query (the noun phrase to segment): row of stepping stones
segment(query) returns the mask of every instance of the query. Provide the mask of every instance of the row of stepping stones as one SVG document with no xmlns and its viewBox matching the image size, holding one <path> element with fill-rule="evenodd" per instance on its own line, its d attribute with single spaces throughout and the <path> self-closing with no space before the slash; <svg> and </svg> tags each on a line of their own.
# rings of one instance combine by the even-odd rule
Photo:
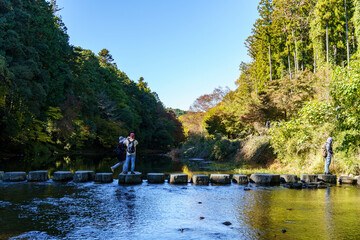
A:
<svg viewBox="0 0 360 240">
<path fill-rule="evenodd" d="M 76 171 L 74 174 L 70 171 L 58 171 L 54 173 L 52 180 L 59 182 L 64 182 L 73 180 L 75 182 L 84 182 L 93 181 L 101 183 L 108 183 L 113 182 L 113 173 L 96 173 L 92 171 Z M 27 180 L 29 182 L 41 182 L 49 180 L 49 175 L 48 171 L 30 171 L 27 176 L 25 172 L 7 172 L 5 173 L 0 171 L 0 180 L 3 180 L 5 182 L 18 182 Z"/>
<path fill-rule="evenodd" d="M 325 188 L 331 185 L 327 183 L 336 184 L 337 176 L 321 174 L 317 175 L 311 174 L 301 174 L 300 180 L 297 175 L 283 174 L 279 175 L 277 174 L 255 173 L 250 176 L 238 174 L 232 174 L 232 178 L 230 174 L 210 174 L 210 178 L 208 175 L 192 175 L 190 182 L 195 185 L 222 184 L 229 184 L 232 182 L 239 184 L 247 184 L 249 182 L 261 185 L 278 185 L 282 182 L 284 187 L 293 188 Z M 92 171 L 77 171 L 73 173 L 70 171 L 58 171 L 54 172 L 53 181 L 58 181 L 63 182 L 72 180 L 75 182 L 84 182 L 93 181 L 101 183 L 108 183 L 113 182 L 113 173 L 95 173 Z M 12 182 L 29 180 L 30 182 L 45 181 L 49 180 L 48 171 L 31 171 L 27 177 L 25 172 L 5 172 L 0 171 L 0 180 Z M 142 183 L 142 175 L 139 171 L 132 174 L 119 174 L 118 179 L 118 184 L 138 184 Z M 168 180 L 170 184 L 188 184 L 188 175 L 180 173 L 181 174 L 170 174 Z M 148 183 L 165 183 L 165 174 L 161 173 L 148 173 L 147 176 Z M 360 177 L 341 176 L 338 180 L 340 184 L 356 184 L 360 185 Z"/>
</svg>

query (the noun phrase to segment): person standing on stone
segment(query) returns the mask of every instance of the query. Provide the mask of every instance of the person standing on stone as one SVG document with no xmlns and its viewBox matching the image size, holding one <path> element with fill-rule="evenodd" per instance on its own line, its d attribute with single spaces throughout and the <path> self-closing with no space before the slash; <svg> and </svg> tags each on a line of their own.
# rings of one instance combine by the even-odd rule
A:
<svg viewBox="0 0 360 240">
<path fill-rule="evenodd" d="M 131 174 L 135 174 L 134 170 L 135 166 L 136 148 L 137 144 L 138 146 L 138 142 L 139 141 L 135 140 L 135 135 L 136 134 L 132 133 L 130 135 L 124 142 L 127 148 L 126 149 L 126 160 L 123 169 L 123 173 L 126 174 L 128 173 L 128 167 L 130 161 L 131 163 Z"/>
<path fill-rule="evenodd" d="M 325 146 L 326 151 L 325 162 L 325 174 L 330 174 L 329 172 L 329 168 L 331 161 L 331 160 L 333 156 L 333 150 L 332 145 L 333 139 L 330 137 L 329 137 L 326 142 L 324 148 Z"/>
<path fill-rule="evenodd" d="M 126 147 L 124 143 L 124 141 L 127 139 L 124 137 L 120 136 L 119 138 L 119 142 L 116 149 L 114 151 L 116 154 L 117 160 L 118 158 L 118 163 L 111 167 L 111 171 L 114 172 L 114 169 L 118 167 L 122 164 L 123 164 L 126 158 L 126 153 L 125 149 Z"/>
</svg>

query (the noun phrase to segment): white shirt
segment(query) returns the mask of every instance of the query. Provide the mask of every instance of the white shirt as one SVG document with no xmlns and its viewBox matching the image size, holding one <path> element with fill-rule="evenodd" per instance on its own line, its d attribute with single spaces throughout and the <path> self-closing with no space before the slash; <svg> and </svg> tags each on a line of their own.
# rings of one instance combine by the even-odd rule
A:
<svg viewBox="0 0 360 240">
<path fill-rule="evenodd" d="M 138 143 L 138 141 L 136 140 L 132 140 L 134 141 L 135 151 L 134 153 L 129 153 L 127 152 L 128 155 L 135 154 L 136 154 L 136 147 Z M 128 148 L 129 143 L 130 143 L 129 139 L 126 139 L 124 142 L 124 143 Z"/>
</svg>

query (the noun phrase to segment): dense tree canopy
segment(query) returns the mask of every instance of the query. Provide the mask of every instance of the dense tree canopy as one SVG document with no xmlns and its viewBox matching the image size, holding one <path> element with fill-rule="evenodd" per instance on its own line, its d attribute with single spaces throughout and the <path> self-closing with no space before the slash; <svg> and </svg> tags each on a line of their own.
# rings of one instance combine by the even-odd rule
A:
<svg viewBox="0 0 360 240">
<path fill-rule="evenodd" d="M 271 142 L 271 148 L 277 156 L 280 163 L 300 169 L 307 167 L 310 172 L 323 172 L 323 164 L 319 149 L 328 136 L 334 137 L 335 155 L 340 169 L 345 172 L 360 173 L 359 148 L 360 144 L 359 129 L 360 116 L 358 100 L 359 96 L 358 82 L 360 78 L 358 73 L 359 65 L 358 48 L 360 36 L 360 0 L 259 0 L 258 11 L 260 16 L 254 23 L 251 34 L 246 40 L 245 45 L 251 58 L 250 62 L 240 64 L 240 75 L 236 82 L 237 89 L 228 93 L 213 105 L 211 98 L 200 97 L 194 104 L 196 112 L 190 113 L 195 116 L 201 112 L 200 124 L 189 121 L 189 113 L 181 118 L 186 130 L 198 128 L 206 131 L 202 132 L 215 147 L 222 142 L 214 140 L 223 138 L 244 143 L 244 149 L 268 146 Z M 251 145 L 262 138 L 263 144 Z M 234 158 L 245 159 L 240 154 Z M 245 149 L 237 151 L 240 153 Z"/>
<path fill-rule="evenodd" d="M 102 148 L 107 148 L 116 145 L 119 135 L 125 136 L 134 131 L 143 148 L 167 149 L 182 141 L 184 137 L 181 125 L 175 116 L 173 112 L 165 110 L 157 95 L 149 89 L 143 77 L 137 83 L 129 79 L 126 74 L 118 69 L 108 49 L 103 49 L 97 54 L 85 49 L 69 45 L 66 29 L 60 18 L 56 16 L 56 5 L 53 0 L 50 4 L 44 0 L 35 1 L 27 0 L 1 0 L 0 6 L 0 125 L 2 130 L 0 134 L 0 142 L 2 151 L 27 151 L 31 153 L 40 149 L 47 151 L 56 149 L 79 150 L 94 146 Z"/>
</svg>

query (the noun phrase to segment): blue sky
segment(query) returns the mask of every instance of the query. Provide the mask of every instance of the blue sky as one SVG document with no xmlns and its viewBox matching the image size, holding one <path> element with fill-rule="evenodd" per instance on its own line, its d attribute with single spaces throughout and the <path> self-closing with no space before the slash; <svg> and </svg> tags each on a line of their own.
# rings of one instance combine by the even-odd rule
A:
<svg viewBox="0 0 360 240">
<path fill-rule="evenodd" d="M 228 87 L 233 90 L 235 89 L 235 82 L 240 73 L 238 68 L 241 61 L 250 61 L 243 41 L 251 34 L 252 26 L 258 16 L 257 9 L 258 0 L 125 0 L 57 0 L 57 4 L 62 10 L 58 13 L 67 27 L 70 38 L 70 44 L 92 50 L 97 54 L 101 49 L 106 48 L 110 51 L 119 69 L 127 74 L 131 80 L 137 81 L 141 76 L 145 79 L 152 91 L 156 92 L 166 107 L 178 108 L 187 110 L 197 97 L 207 93 L 211 93 L 215 87 Z"/>
</svg>

